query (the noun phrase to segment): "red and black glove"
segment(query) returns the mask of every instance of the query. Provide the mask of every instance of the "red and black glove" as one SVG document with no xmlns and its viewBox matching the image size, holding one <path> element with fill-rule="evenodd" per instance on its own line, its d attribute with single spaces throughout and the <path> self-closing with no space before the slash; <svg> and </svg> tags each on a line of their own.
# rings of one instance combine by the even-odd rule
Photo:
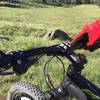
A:
<svg viewBox="0 0 100 100">
<path fill-rule="evenodd" d="M 88 25 L 85 25 L 82 31 L 81 31 L 77 34 L 76 35 L 71 42 L 71 44 L 75 49 L 77 47 L 86 49 L 87 50 L 93 51 L 93 48 L 95 51 L 94 47 L 95 43 L 100 42 L 100 19 L 99 19 L 94 22 Z"/>
</svg>

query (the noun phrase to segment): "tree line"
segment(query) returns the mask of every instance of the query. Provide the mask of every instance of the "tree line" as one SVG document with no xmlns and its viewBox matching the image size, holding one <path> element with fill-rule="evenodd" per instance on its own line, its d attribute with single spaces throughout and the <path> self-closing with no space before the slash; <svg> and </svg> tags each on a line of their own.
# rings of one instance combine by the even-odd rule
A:
<svg viewBox="0 0 100 100">
<path fill-rule="evenodd" d="M 55 5 L 59 5 L 60 6 L 64 4 L 100 4 L 100 0 L 0 0 L 0 1 L 13 2 L 13 3 L 16 2 L 20 3 L 18 2 L 30 4 L 31 3 L 38 2 L 36 3 L 49 4 L 53 5 L 51 4 Z"/>
<path fill-rule="evenodd" d="M 51 3 L 53 3 L 57 4 L 58 2 L 59 5 L 64 4 L 96 4 L 100 3 L 100 0 L 42 0 L 42 3 L 47 4 L 51 1 Z"/>
</svg>

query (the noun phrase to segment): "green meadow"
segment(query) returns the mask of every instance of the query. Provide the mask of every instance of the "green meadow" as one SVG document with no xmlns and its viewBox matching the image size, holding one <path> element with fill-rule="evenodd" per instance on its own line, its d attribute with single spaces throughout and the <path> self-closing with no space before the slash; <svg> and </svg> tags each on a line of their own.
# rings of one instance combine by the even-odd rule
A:
<svg viewBox="0 0 100 100">
<path fill-rule="evenodd" d="M 0 7 L 0 36 L 9 38 L 9 40 L 4 39 L 0 39 L 0 49 L 4 51 L 5 52 L 9 52 L 19 50 L 25 50 L 36 47 L 44 46 L 48 46 L 65 42 L 66 41 L 55 40 L 51 40 L 53 41 L 43 38 L 38 37 L 45 32 L 50 31 L 48 30 L 59 29 L 64 30 L 64 31 L 69 33 L 69 36 L 73 37 L 76 33 L 80 31 L 84 25 L 92 22 L 99 18 L 100 18 L 100 9 L 98 6 L 92 5 L 82 5 L 66 7 L 44 6 L 46 5 L 35 5 L 35 6 L 23 8 L 4 7 Z M 0 94 L 2 94 L 7 93 L 7 91 L 11 88 L 12 84 L 18 81 L 24 81 L 31 82 L 31 83 L 39 85 L 43 90 L 47 90 L 48 88 L 44 80 L 43 69 L 45 62 L 50 58 L 45 55 L 39 61 L 39 62 L 29 68 L 27 72 L 23 75 L 19 76 L 14 75 L 8 76 L 0 76 Z M 88 62 L 85 66 L 85 68 L 82 74 L 86 77 L 92 82 L 99 87 L 100 87 L 100 50 L 96 50 L 95 52 L 91 52 L 82 50 L 79 50 L 75 52 L 77 52 L 86 55 Z M 61 64 L 56 58 L 51 62 L 50 66 L 49 71 L 51 78 L 55 86 L 60 83 L 62 78 L 63 78 L 63 70 L 61 66 Z M 64 63 L 66 69 L 68 68 L 67 67 L 70 63 L 67 59 L 63 57 L 64 58 L 61 57 Z"/>
</svg>

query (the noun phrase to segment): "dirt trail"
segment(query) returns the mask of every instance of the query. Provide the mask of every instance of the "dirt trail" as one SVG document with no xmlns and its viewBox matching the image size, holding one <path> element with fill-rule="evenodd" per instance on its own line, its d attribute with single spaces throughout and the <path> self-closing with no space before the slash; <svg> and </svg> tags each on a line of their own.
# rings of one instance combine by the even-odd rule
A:
<svg viewBox="0 0 100 100">
<path fill-rule="evenodd" d="M 6 100 L 6 95 L 0 95 L 0 100 Z"/>
</svg>

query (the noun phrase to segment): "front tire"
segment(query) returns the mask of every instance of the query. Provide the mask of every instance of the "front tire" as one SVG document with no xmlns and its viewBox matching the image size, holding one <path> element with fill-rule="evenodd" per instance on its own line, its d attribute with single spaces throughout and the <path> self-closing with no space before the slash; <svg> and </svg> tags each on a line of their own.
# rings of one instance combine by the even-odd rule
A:
<svg viewBox="0 0 100 100">
<path fill-rule="evenodd" d="M 38 86 L 30 84 L 31 83 L 21 82 L 17 82 L 17 83 L 13 85 L 11 89 L 9 91 L 7 96 L 7 100 L 46 100 L 44 99 L 45 95 L 39 88 Z"/>
</svg>

